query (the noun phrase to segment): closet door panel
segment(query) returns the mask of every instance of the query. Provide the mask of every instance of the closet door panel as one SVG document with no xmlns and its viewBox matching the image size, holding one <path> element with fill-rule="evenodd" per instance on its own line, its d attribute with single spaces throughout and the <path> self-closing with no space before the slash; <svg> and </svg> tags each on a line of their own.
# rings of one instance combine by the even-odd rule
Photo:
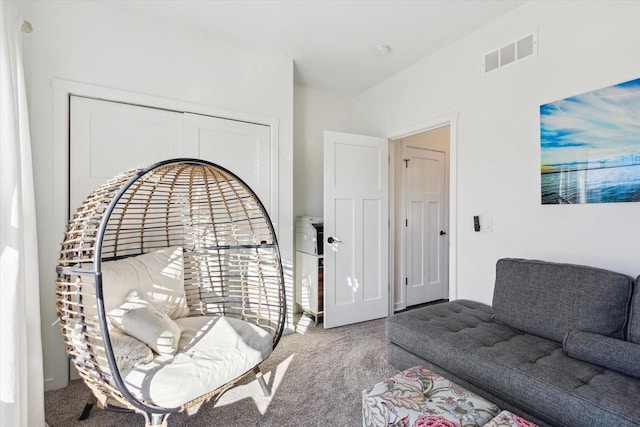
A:
<svg viewBox="0 0 640 427">
<path fill-rule="evenodd" d="M 275 180 L 272 175 L 274 170 L 269 126 L 200 115 L 185 113 L 184 118 L 184 137 L 185 155 L 210 161 L 229 170 L 238 176 L 253 189 L 274 219 L 273 187 Z"/>
<path fill-rule="evenodd" d="M 72 96 L 70 103 L 70 156 L 69 179 L 70 186 L 69 205 L 71 216 L 90 193 L 116 174 L 134 167 L 180 156 L 184 153 L 183 140 L 183 114 L 175 112 L 158 109 L 80 97 Z"/>
</svg>

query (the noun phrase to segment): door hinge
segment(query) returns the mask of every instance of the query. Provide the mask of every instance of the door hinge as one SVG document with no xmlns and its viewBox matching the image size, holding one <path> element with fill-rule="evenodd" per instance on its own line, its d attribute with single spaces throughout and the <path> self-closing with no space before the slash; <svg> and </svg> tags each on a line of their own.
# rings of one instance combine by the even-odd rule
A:
<svg viewBox="0 0 640 427">
<path fill-rule="evenodd" d="M 403 159 L 403 160 L 405 163 L 405 168 L 408 168 L 408 166 L 410 159 Z"/>
<path fill-rule="evenodd" d="M 405 226 L 408 227 L 408 219 L 405 219 Z"/>
<path fill-rule="evenodd" d="M 405 286 L 408 286 L 408 279 L 409 278 L 405 277 Z"/>
</svg>

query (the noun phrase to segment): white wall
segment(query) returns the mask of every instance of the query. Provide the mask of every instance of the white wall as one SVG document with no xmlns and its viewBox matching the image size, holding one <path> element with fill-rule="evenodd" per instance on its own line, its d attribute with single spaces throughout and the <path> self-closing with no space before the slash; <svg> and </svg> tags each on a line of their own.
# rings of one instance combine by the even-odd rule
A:
<svg viewBox="0 0 640 427">
<path fill-rule="evenodd" d="M 243 50 L 187 29 L 166 26 L 139 16 L 122 13 L 105 2 L 58 2 L 33 1 L 31 21 L 34 26 L 31 43 L 31 118 L 39 233 L 40 237 L 41 298 L 46 389 L 64 386 L 66 381 L 66 361 L 58 326 L 49 326 L 56 319 L 54 297 L 55 267 L 65 224 L 51 221 L 52 213 L 64 208 L 65 201 L 52 197 L 60 191 L 52 187 L 61 179 L 54 176 L 55 167 L 52 162 L 58 149 L 52 138 L 54 123 L 52 77 L 187 102 L 238 112 L 271 117 L 279 119 L 279 241 L 288 278 L 288 289 L 292 288 L 291 276 L 293 255 L 293 65 L 292 59 L 253 51 Z"/>
<path fill-rule="evenodd" d="M 351 110 L 351 98 L 345 96 L 296 85 L 294 89 L 294 210 L 295 216 L 306 215 L 323 217 L 323 134 L 325 130 L 344 132 L 350 132 Z"/>
<path fill-rule="evenodd" d="M 361 133 L 388 136 L 411 125 L 458 110 L 457 215 L 458 236 L 457 297 L 491 303 L 496 260 L 502 257 L 522 257 L 591 265 L 633 275 L 640 275 L 640 203 L 565 205 L 540 205 L 540 166 L 539 105 L 640 77 L 640 3 L 636 1 L 619 2 L 603 1 L 531 1 L 484 28 L 354 98 L 354 130 Z M 481 71 L 483 55 L 525 35 L 538 28 L 538 56 L 527 58 L 485 75 Z M 493 232 L 474 233 L 472 215 L 484 215 L 493 217 Z"/>
</svg>

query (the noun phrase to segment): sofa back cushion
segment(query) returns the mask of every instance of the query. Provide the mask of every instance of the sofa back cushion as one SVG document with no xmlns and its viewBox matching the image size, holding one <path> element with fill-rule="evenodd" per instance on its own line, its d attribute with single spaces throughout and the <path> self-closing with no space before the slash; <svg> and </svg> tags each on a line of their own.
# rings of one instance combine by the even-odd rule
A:
<svg viewBox="0 0 640 427">
<path fill-rule="evenodd" d="M 635 288 L 634 293 L 632 298 L 630 314 L 628 326 L 628 340 L 636 344 L 640 344 L 640 277 L 639 275 L 635 282 Z"/>
<path fill-rule="evenodd" d="M 596 268 L 581 266 L 520 259 L 502 259 L 497 262 L 493 304 L 495 320 L 520 330 L 560 342 L 569 330 L 575 329 L 623 339 L 632 287 L 632 279 L 622 274 Z"/>
</svg>

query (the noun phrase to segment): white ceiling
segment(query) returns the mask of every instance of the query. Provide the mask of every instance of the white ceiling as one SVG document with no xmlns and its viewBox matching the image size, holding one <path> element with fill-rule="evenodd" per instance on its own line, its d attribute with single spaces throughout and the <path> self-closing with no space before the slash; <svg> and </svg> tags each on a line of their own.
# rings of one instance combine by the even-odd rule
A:
<svg viewBox="0 0 640 427">
<path fill-rule="evenodd" d="M 277 52 L 293 59 L 295 63 L 295 79 L 297 84 L 346 95 L 357 94 L 474 31 L 523 4 L 525 0 L 432 0 L 396 1 L 292 0 L 287 1 L 147 0 L 109 1 L 112 6 L 176 25 L 189 27 L 246 48 Z M 391 47 L 391 53 L 385 57 L 375 55 L 375 47 L 384 43 Z"/>
</svg>

